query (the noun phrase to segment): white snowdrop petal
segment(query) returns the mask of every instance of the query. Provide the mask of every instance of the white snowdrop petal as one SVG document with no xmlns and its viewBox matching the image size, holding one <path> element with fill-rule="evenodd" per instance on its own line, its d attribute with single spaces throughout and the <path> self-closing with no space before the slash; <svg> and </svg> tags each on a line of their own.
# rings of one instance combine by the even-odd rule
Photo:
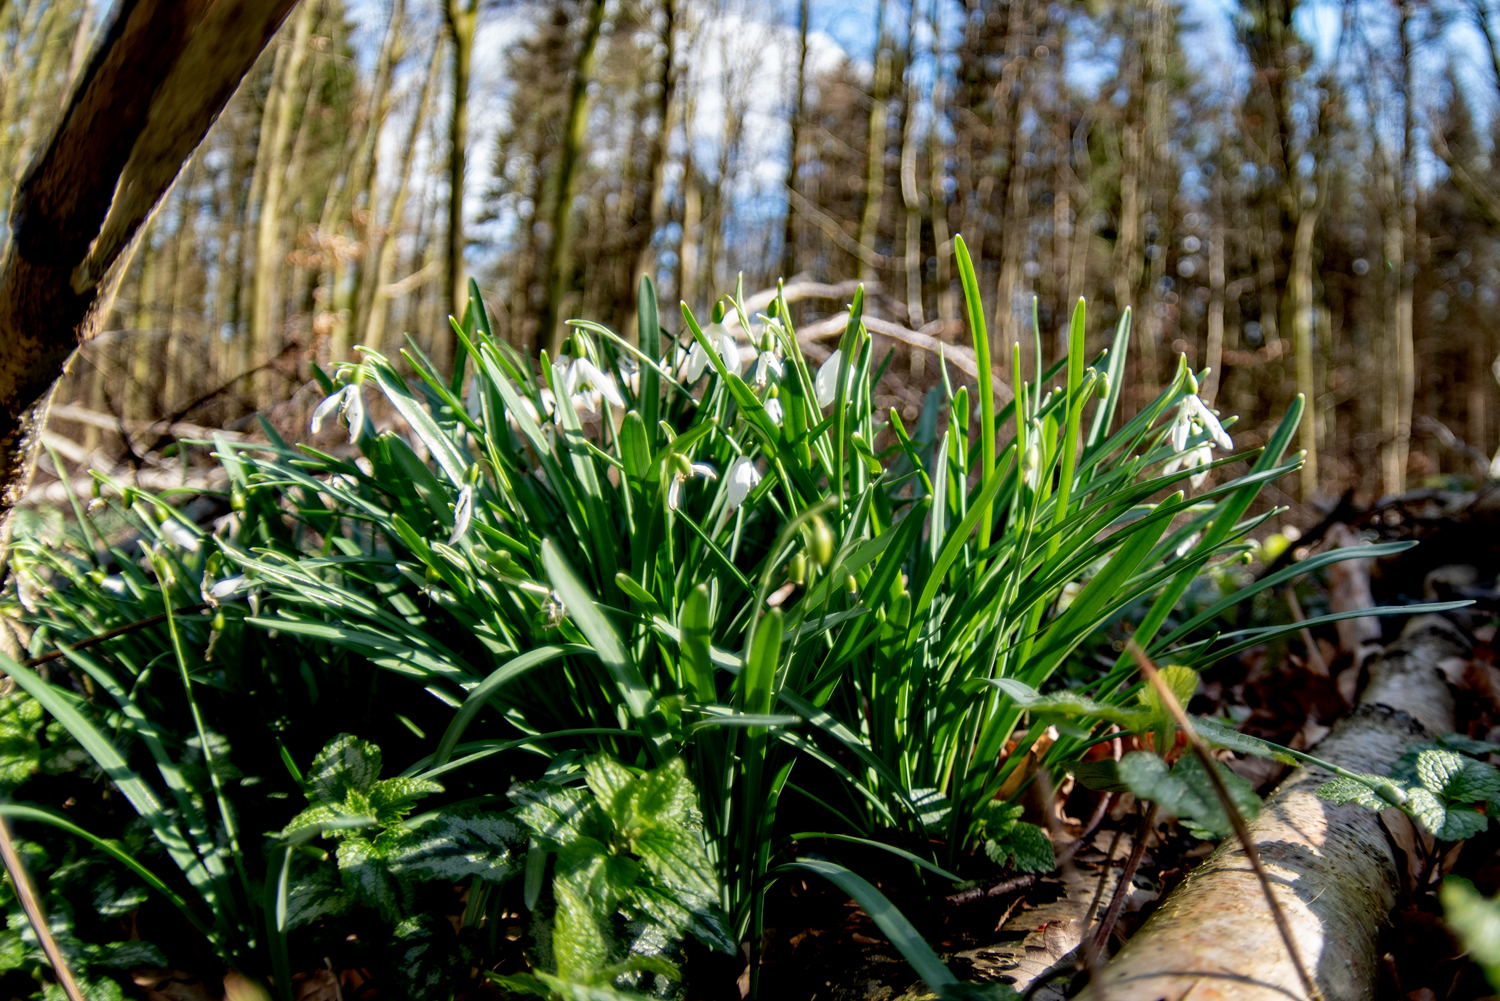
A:
<svg viewBox="0 0 1500 1001">
<path fill-rule="evenodd" d="M 344 387 L 337 390 L 323 400 L 313 412 L 310 425 L 311 433 L 315 435 L 319 433 L 325 420 L 336 412 L 344 402 L 349 387 Z"/>
<path fill-rule="evenodd" d="M 784 411 L 779 399 L 775 398 L 770 398 L 765 401 L 764 406 L 768 416 L 775 425 L 780 426 L 784 419 Z"/>
<path fill-rule="evenodd" d="M 752 460 L 747 457 L 737 458 L 726 475 L 726 511 L 733 511 L 741 505 L 749 494 L 759 483 L 762 477 Z"/>
<path fill-rule="evenodd" d="M 180 522 L 170 518 L 160 526 L 161 535 L 168 541 L 179 548 L 191 553 L 196 553 L 200 547 L 200 541 L 198 536 Z"/>
<path fill-rule="evenodd" d="M 481 415 L 481 390 L 477 376 L 471 376 L 466 404 L 466 411 L 471 420 L 478 421 Z"/>
<path fill-rule="evenodd" d="M 455 501 L 454 508 L 454 528 L 448 540 L 448 545 L 453 545 L 465 536 L 470 526 L 473 510 L 474 489 L 472 485 L 466 484 L 460 491 Z"/>
<path fill-rule="evenodd" d="M 669 509 L 674 511 L 678 510 L 680 501 L 683 479 L 680 477 L 673 477 L 668 486 L 667 499 L 667 505 Z"/>
<path fill-rule="evenodd" d="M 816 401 L 821 408 L 832 405 L 836 398 L 839 370 L 842 360 L 841 349 L 836 349 L 820 367 L 814 379 L 814 392 Z"/>
<path fill-rule="evenodd" d="M 210 597 L 216 600 L 221 600 L 233 596 L 246 585 L 246 576 L 241 574 L 217 581 L 209 591 Z"/>
<path fill-rule="evenodd" d="M 365 414 L 363 399 L 358 387 L 351 384 L 344 413 L 350 430 L 350 444 L 356 443 L 363 429 Z"/>
<path fill-rule="evenodd" d="M 124 578 L 120 575 L 112 575 L 104 577 L 99 583 L 102 589 L 113 594 L 120 595 L 124 595 L 127 591 L 127 586 Z"/>
<path fill-rule="evenodd" d="M 717 472 L 711 465 L 704 463 L 695 463 L 690 466 L 691 474 L 700 478 L 708 480 L 718 480 Z"/>
</svg>

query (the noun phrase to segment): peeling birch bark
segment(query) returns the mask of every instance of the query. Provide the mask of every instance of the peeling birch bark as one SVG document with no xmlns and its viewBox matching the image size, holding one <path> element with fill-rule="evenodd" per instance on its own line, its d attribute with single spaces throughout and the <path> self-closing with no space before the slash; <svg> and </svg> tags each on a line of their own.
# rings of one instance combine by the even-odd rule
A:
<svg viewBox="0 0 1500 1001">
<path fill-rule="evenodd" d="M 1276 790 L 1250 828 L 1304 961 L 1328 1001 L 1373 998 L 1378 961 L 1377 934 L 1397 900 L 1400 873 L 1379 816 L 1357 806 L 1331 806 L 1318 799 L 1312 790 L 1333 777 L 1325 769 L 1310 767 L 1297 770 Z M 1229 838 L 1172 894 L 1079 998 L 1088 1001 L 1131 1001 L 1235 999 L 1239 1001 L 1302 998 L 1306 995 L 1256 879 L 1238 842 Z M 1357 708 L 1316 748 L 1318 756 L 1354 771 L 1384 773 L 1410 743 L 1453 730 L 1454 699 L 1438 665 L 1446 658 L 1469 655 L 1471 642 L 1463 630 L 1446 618 L 1431 615 L 1414 618 L 1395 642 L 1369 664 L 1369 680 Z"/>
</svg>

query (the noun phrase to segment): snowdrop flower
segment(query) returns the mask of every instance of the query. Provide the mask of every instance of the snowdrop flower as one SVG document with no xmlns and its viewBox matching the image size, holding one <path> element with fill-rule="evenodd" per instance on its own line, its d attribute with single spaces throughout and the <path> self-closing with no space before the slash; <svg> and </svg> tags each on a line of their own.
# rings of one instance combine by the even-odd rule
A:
<svg viewBox="0 0 1500 1001">
<path fill-rule="evenodd" d="M 365 410 L 361 394 L 357 385 L 350 384 L 341 388 L 324 400 L 314 411 L 311 422 L 311 432 L 315 435 L 319 433 L 325 420 L 336 413 L 344 416 L 350 430 L 350 443 L 356 443 L 363 425 Z"/>
<path fill-rule="evenodd" d="M 104 577 L 99 583 L 100 587 L 104 590 L 113 594 L 122 596 L 126 594 L 127 590 L 127 586 L 123 576 L 118 574 Z"/>
<path fill-rule="evenodd" d="M 741 369 L 741 359 L 738 346 L 733 336 L 723 324 L 711 324 L 704 331 L 704 337 L 729 371 L 739 375 Z M 704 374 L 712 362 L 709 354 L 695 338 L 680 366 L 680 376 L 687 383 L 691 384 Z"/>
<path fill-rule="evenodd" d="M 767 384 L 769 377 L 773 375 L 778 380 L 782 378 L 784 371 L 783 363 L 779 356 L 772 350 L 766 350 L 759 353 L 755 364 L 754 383 L 756 388 L 764 388 Z"/>
<path fill-rule="evenodd" d="M 741 505 L 749 494 L 762 481 L 762 475 L 750 458 L 741 456 L 734 461 L 726 475 L 726 511 L 733 511 Z"/>
<path fill-rule="evenodd" d="M 1212 445 L 1206 442 L 1173 458 L 1162 469 L 1162 475 L 1169 475 L 1182 468 L 1204 467 L 1201 471 L 1190 476 L 1189 481 L 1193 489 L 1199 489 L 1206 480 L 1209 472 L 1207 467 L 1213 460 Z"/>
<path fill-rule="evenodd" d="M 640 375 L 641 367 L 639 362 L 632 357 L 619 358 L 618 367 L 626 385 L 635 396 L 640 394 Z"/>
<path fill-rule="evenodd" d="M 1196 394 L 1188 394 L 1181 403 L 1171 428 L 1171 438 L 1174 451 L 1183 451 L 1187 446 L 1188 439 L 1193 433 L 1206 432 L 1213 443 L 1226 450 L 1233 449 L 1233 442 L 1218 419 Z"/>
<path fill-rule="evenodd" d="M 775 425 L 780 426 L 784 419 L 784 409 L 778 398 L 772 397 L 764 400 L 764 406 L 768 416 Z"/>
<path fill-rule="evenodd" d="M 836 349 L 820 367 L 814 379 L 814 394 L 819 407 L 826 407 L 834 403 L 837 393 L 837 386 L 840 366 L 842 360 L 841 349 Z"/>
<path fill-rule="evenodd" d="M 247 580 L 244 574 L 239 574 L 216 582 L 204 592 L 204 597 L 209 604 L 216 604 L 220 601 L 231 598 L 247 588 Z"/>
<path fill-rule="evenodd" d="M 677 467 L 668 486 L 667 502 L 668 508 L 674 511 L 679 510 L 682 487 L 691 476 L 707 480 L 717 480 L 717 473 L 712 466 L 702 463 L 689 463 L 685 456 L 675 455 Z"/>
<path fill-rule="evenodd" d="M 37 588 L 33 586 L 28 577 L 22 574 L 15 574 L 17 595 L 23 606 L 27 611 L 34 614 L 38 612 L 38 606 L 36 602 Z"/>
<path fill-rule="evenodd" d="M 467 533 L 472 519 L 474 496 L 474 486 L 466 483 L 461 489 L 455 501 L 454 508 L 454 528 L 447 541 L 450 546 L 456 544 Z"/>
<path fill-rule="evenodd" d="M 172 544 L 190 553 L 197 553 L 200 547 L 200 542 L 198 536 L 176 519 L 169 518 L 160 525 L 161 535 Z"/>
<path fill-rule="evenodd" d="M 565 390 L 569 393 L 576 409 L 597 410 L 600 397 L 617 407 L 624 408 L 624 401 L 612 377 L 608 376 L 587 358 L 579 357 L 568 366 L 564 379 Z M 581 394 L 580 391 L 586 387 L 587 391 Z"/>
</svg>

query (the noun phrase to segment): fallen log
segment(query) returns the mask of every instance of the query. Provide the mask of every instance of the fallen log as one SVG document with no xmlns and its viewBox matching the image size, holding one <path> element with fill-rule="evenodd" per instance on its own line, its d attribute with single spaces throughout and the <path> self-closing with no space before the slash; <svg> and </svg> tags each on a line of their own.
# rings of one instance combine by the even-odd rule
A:
<svg viewBox="0 0 1500 1001">
<path fill-rule="evenodd" d="M 1315 797 L 1314 790 L 1334 776 L 1320 767 L 1296 770 L 1272 795 L 1249 828 L 1304 962 L 1327 1001 L 1351 1001 L 1373 997 L 1378 960 L 1376 935 L 1398 898 L 1401 876 L 1394 849 L 1377 815 L 1357 806 L 1332 806 Z M 1091 1001 L 1129 1001 L 1300 998 L 1307 996 L 1260 886 L 1237 839 L 1229 839 L 1192 872 L 1079 997 Z M 1448 618 L 1429 614 L 1409 621 L 1400 638 L 1367 664 L 1369 680 L 1356 707 L 1317 748 L 1319 757 L 1356 772 L 1385 773 L 1410 743 L 1453 730 L 1454 699 L 1439 665 L 1448 658 L 1469 656 L 1472 647 L 1465 631 Z"/>
</svg>

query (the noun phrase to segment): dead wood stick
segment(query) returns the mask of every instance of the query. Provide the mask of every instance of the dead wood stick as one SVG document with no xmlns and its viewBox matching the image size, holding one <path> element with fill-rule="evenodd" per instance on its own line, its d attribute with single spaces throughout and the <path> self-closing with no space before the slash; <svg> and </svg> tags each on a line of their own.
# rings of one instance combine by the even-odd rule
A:
<svg viewBox="0 0 1500 1001">
<path fill-rule="evenodd" d="M 84 1001 L 83 996 L 53 935 L 29 876 L 15 847 L 8 823 L 0 816 L 0 855 L 22 908 L 57 978 L 59 985 L 69 1001 Z"/>
</svg>

